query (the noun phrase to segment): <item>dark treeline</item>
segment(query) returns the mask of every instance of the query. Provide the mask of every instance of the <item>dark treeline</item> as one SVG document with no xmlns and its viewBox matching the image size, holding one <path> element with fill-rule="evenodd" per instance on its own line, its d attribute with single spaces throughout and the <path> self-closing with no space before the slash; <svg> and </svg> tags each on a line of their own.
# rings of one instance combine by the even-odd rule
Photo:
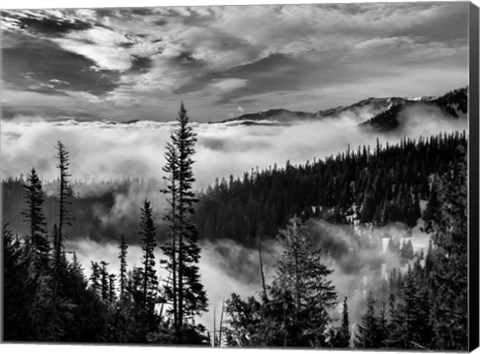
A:
<svg viewBox="0 0 480 354">
<path fill-rule="evenodd" d="M 258 238 L 275 237 L 279 226 L 283 227 L 292 216 L 300 215 L 305 219 L 312 217 L 319 217 L 333 223 L 350 223 L 354 220 L 377 225 L 385 225 L 391 222 L 400 221 L 413 228 L 421 216 L 420 200 L 428 200 L 430 196 L 430 185 L 437 174 L 441 176 L 458 157 L 457 147 L 461 145 L 466 146 L 466 134 L 458 133 L 446 134 L 413 140 L 404 138 L 398 145 L 377 146 L 373 149 L 368 146 L 359 147 L 357 151 L 350 150 L 325 159 L 293 167 L 288 161 L 284 168 L 274 167 L 268 170 L 245 173 L 243 178 L 218 181 L 201 194 L 195 219 L 202 237 L 213 239 L 229 238 L 248 246 L 255 246 Z"/>
</svg>

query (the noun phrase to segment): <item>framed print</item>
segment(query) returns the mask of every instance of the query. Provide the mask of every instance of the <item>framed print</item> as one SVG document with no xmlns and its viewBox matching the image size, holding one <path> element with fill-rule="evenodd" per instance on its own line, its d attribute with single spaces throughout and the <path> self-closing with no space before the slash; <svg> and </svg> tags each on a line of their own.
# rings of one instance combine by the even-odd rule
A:
<svg viewBox="0 0 480 354">
<path fill-rule="evenodd" d="M 49 343 L 210 347 L 407 351 L 469 351 L 478 347 L 478 195 L 478 96 L 478 7 L 468 2 L 406 2 L 216 5 L 195 6 L 36 8 L 1 9 L 1 107 L 2 341 L 6 343 Z"/>
</svg>

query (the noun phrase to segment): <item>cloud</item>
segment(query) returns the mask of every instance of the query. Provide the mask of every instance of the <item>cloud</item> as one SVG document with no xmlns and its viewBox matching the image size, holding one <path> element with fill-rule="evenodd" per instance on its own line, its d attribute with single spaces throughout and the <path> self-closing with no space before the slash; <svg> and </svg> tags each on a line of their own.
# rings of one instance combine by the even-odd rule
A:
<svg viewBox="0 0 480 354">
<path fill-rule="evenodd" d="M 2 19 L 0 20 L 3 28 L 9 30 L 16 30 L 26 33 L 39 34 L 51 37 L 78 30 L 84 30 L 91 27 L 91 12 L 81 11 L 76 12 L 69 10 L 64 11 L 56 10 L 44 10 L 38 11 L 24 10 L 22 11 L 2 10 Z M 89 18 L 87 21 L 85 17 Z"/>
<path fill-rule="evenodd" d="M 442 112 L 429 105 L 405 110 L 400 115 L 400 132 L 395 134 L 383 135 L 359 129 L 357 118 L 350 115 L 318 121 L 306 121 L 290 125 L 248 126 L 244 125 L 191 123 L 198 136 L 196 147 L 194 170 L 196 178 L 195 188 L 204 188 L 213 183 L 216 177 L 240 176 L 254 168 L 266 169 L 276 163 L 283 167 L 288 159 L 292 164 L 303 163 L 308 159 L 322 158 L 359 145 L 375 145 L 376 141 L 394 143 L 405 135 L 410 137 L 427 136 L 441 132 L 467 129 L 467 119 L 453 120 L 444 118 Z M 114 124 L 106 122 L 78 122 L 72 121 L 46 122 L 35 116 L 30 116 L 21 121 L 2 121 L 1 137 L 2 157 L 2 176 L 18 176 L 26 173 L 33 167 L 37 168 L 40 175 L 48 181 L 57 177 L 54 158 L 54 147 L 57 140 L 62 140 L 70 153 L 73 179 L 86 180 L 94 177 L 99 181 L 126 177 L 153 178 L 161 179 L 164 162 L 164 149 L 174 126 L 173 122 L 166 123 L 145 121 L 129 124 Z M 36 162 L 40 160 L 51 161 L 39 168 Z"/>
<path fill-rule="evenodd" d="M 124 71 L 130 68 L 132 64 L 132 57 L 126 44 L 133 43 L 126 36 L 113 30 L 102 27 L 94 27 L 81 31 L 71 32 L 60 38 L 53 39 L 53 41 L 67 51 L 78 54 L 87 58 L 94 62 L 98 68 L 105 70 L 116 71 Z"/>
<path fill-rule="evenodd" d="M 243 87 L 247 84 L 247 80 L 243 79 L 231 78 L 229 79 L 213 80 L 213 83 L 210 85 L 215 89 L 216 89 L 220 91 L 226 91 L 236 89 Z"/>
<path fill-rule="evenodd" d="M 20 89 L 36 92 L 42 92 L 39 87 L 51 90 L 51 93 L 62 94 L 73 91 L 83 91 L 95 95 L 101 95 L 114 89 L 117 85 L 118 76 L 115 72 L 93 69 L 95 63 L 83 56 L 72 53 L 49 41 L 20 34 L 14 34 L 6 32 L 4 36 L 10 44 L 2 50 L 2 68 L 3 80 L 14 85 Z M 6 102 L 11 104 L 15 102 Z"/>
<path fill-rule="evenodd" d="M 314 111 L 352 102 L 365 96 L 385 96 L 389 91 L 398 96 L 415 96 L 422 89 L 421 95 L 438 95 L 454 87 L 464 86 L 468 81 L 468 36 L 467 31 L 468 3 L 367 3 L 363 4 L 338 4 L 184 7 L 123 9 L 5 11 L 1 24 L 6 30 L 1 43 L 11 52 L 4 57 L 4 73 L 12 73 L 6 80 L 16 84 L 18 90 L 34 90 L 44 96 L 77 91 L 106 96 L 105 105 L 96 104 L 87 96 L 83 96 L 84 106 L 106 119 L 167 119 L 157 113 L 160 105 L 162 112 L 176 112 L 177 101 L 187 101 L 196 113 L 196 120 L 205 121 L 224 118 L 246 100 L 250 102 L 249 110 L 288 106 L 293 109 Z M 32 66 L 32 83 L 18 70 L 11 70 L 19 56 L 22 64 Z M 29 53 L 38 52 L 54 49 L 51 61 L 45 61 Z M 44 86 L 53 78 L 71 83 L 68 87 Z M 29 104 L 46 115 L 58 107 L 42 107 L 36 101 Z M 9 102 L 11 112 L 23 110 L 22 102 Z M 28 36 L 30 41 L 12 41 L 13 34 Z M 86 67 L 68 64 L 64 57 L 69 55 L 74 64 L 81 60 Z M 137 104 L 113 104 L 121 101 Z M 27 58 L 36 58 L 41 65 Z"/>
<path fill-rule="evenodd" d="M 126 234 L 130 235 L 134 234 L 132 224 L 136 230 L 137 224 L 131 220 L 140 220 L 140 208 L 145 200 L 150 200 L 153 210 L 152 216 L 155 223 L 159 224 L 163 223 L 162 219 L 164 212 L 168 206 L 164 195 L 158 191 L 163 187 L 163 183 L 155 179 L 150 178 L 146 181 L 138 182 L 132 182 L 128 184 L 126 190 L 118 190 L 113 192 L 114 198 L 112 207 L 108 210 L 98 210 L 93 214 L 100 219 L 104 228 L 110 227 L 116 229 L 121 229 Z M 87 184 L 87 186 L 86 193 L 91 192 Z"/>
</svg>

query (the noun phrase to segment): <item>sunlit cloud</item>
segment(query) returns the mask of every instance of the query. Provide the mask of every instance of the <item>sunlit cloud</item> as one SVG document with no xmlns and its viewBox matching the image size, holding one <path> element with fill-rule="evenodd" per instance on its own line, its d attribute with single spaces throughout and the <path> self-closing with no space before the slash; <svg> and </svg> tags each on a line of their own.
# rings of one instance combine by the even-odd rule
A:
<svg viewBox="0 0 480 354">
<path fill-rule="evenodd" d="M 240 104 L 248 112 L 277 107 L 311 111 L 348 104 L 368 96 L 401 96 L 438 95 L 468 83 L 468 38 L 467 29 L 468 3 L 388 3 L 237 6 L 62 10 L 5 11 L 1 19 L 3 28 L 2 47 L 6 49 L 3 62 L 5 93 L 31 91 L 40 94 L 34 100 L 2 99 L 7 106 L 9 118 L 31 112 L 54 119 L 62 115 L 84 117 L 74 108 L 77 100 L 82 103 L 88 115 L 104 119 L 123 121 L 138 119 L 171 120 L 169 112 L 175 112 L 180 101 L 188 102 L 198 121 L 220 120 L 230 116 Z M 48 103 L 48 96 L 58 96 L 58 102 Z M 62 80 L 69 85 L 52 84 L 50 80 Z M 87 95 L 79 96 L 80 91 L 100 98 L 100 102 Z M 45 61 L 41 52 L 53 54 Z M 24 72 L 24 67 L 32 67 L 31 72 Z M 23 65 L 14 65 L 19 57 Z M 59 107 L 68 112 L 59 114 Z"/>
</svg>

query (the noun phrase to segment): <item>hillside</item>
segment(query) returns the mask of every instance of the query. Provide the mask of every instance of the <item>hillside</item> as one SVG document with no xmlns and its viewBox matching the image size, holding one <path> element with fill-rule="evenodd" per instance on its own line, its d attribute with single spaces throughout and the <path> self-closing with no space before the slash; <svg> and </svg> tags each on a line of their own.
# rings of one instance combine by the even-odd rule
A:
<svg viewBox="0 0 480 354">
<path fill-rule="evenodd" d="M 273 238 L 281 227 L 294 215 L 300 215 L 306 218 L 313 216 L 321 218 L 333 223 L 350 223 L 354 220 L 364 223 L 383 225 L 397 221 L 413 227 L 421 216 L 420 201 L 427 201 L 432 196 L 430 187 L 433 176 L 440 175 L 453 163 L 461 159 L 462 151 L 466 151 L 467 141 L 465 134 L 456 133 L 451 135 L 441 135 L 415 141 L 411 140 L 404 140 L 398 145 L 372 148 L 368 146 L 359 147 L 357 151 L 347 151 L 326 159 L 295 166 L 288 163 L 284 168 L 275 168 L 258 172 L 246 173 L 242 179 L 224 180 L 207 189 L 200 197 L 195 218 L 201 237 L 212 239 L 229 238 L 250 246 L 254 245 L 259 238 Z"/>
<path fill-rule="evenodd" d="M 423 119 L 425 115 L 434 114 L 442 118 L 453 119 L 461 119 L 466 118 L 466 114 L 468 110 L 468 88 L 462 88 L 450 92 L 438 98 L 431 98 L 415 101 L 411 100 L 396 102 L 388 109 L 376 115 L 372 118 L 361 124 L 362 127 L 376 131 L 382 132 L 386 132 L 394 130 L 400 127 L 405 120 L 406 115 L 410 116 L 410 119 Z"/>
</svg>

